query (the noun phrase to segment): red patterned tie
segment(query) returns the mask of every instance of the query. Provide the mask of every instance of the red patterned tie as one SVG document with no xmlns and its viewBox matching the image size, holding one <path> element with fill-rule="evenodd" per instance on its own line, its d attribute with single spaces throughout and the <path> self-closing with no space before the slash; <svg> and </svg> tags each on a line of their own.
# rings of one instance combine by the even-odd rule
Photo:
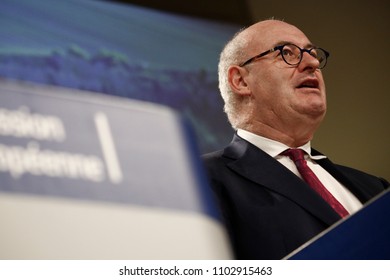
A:
<svg viewBox="0 0 390 280">
<path fill-rule="evenodd" d="M 304 157 L 304 151 L 300 149 L 288 149 L 281 154 L 290 157 L 294 162 L 299 172 L 304 180 L 326 201 L 330 204 L 335 211 L 342 217 L 349 215 L 348 211 L 343 207 L 340 203 L 324 186 L 313 172 L 307 165 L 307 163 Z"/>
</svg>

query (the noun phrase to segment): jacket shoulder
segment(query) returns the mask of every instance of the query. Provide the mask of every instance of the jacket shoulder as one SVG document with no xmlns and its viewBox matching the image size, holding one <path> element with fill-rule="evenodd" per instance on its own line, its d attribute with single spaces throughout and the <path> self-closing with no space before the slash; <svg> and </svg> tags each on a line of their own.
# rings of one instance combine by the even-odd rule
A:
<svg viewBox="0 0 390 280">
<path fill-rule="evenodd" d="M 336 165 L 339 170 L 352 181 L 356 183 L 365 184 L 369 186 L 376 186 L 381 189 L 385 189 L 389 188 L 390 184 L 386 179 L 358 170 L 357 169 L 341 165 Z"/>
</svg>

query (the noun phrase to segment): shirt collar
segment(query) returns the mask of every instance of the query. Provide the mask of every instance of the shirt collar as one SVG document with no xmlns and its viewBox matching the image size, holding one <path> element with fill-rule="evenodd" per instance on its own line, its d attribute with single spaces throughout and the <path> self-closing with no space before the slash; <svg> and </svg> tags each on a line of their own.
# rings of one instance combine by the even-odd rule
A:
<svg viewBox="0 0 390 280">
<path fill-rule="evenodd" d="M 287 149 L 292 148 L 280 142 L 267 138 L 254 134 L 248 131 L 241 129 L 237 129 L 237 135 L 259 148 L 274 158 Z M 323 159 L 327 157 L 323 155 L 311 156 L 311 145 L 310 141 L 305 144 L 297 148 L 304 150 L 309 157 L 314 160 Z"/>
</svg>

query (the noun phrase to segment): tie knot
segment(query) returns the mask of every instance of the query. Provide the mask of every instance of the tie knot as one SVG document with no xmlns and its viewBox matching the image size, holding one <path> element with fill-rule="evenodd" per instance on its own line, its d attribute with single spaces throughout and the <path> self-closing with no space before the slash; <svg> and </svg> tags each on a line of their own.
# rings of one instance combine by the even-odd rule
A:
<svg viewBox="0 0 390 280">
<path fill-rule="evenodd" d="M 283 155 L 288 156 L 295 162 L 299 160 L 304 160 L 304 156 L 305 152 L 303 150 L 299 149 L 288 149 L 281 153 Z"/>
</svg>

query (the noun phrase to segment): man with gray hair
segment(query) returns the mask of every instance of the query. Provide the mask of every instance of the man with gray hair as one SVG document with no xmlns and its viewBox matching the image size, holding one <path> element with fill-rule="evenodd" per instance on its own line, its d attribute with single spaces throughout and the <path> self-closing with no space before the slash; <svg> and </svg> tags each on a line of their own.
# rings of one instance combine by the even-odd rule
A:
<svg viewBox="0 0 390 280">
<path fill-rule="evenodd" d="M 326 65 L 329 52 L 312 44 L 303 32 L 293 25 L 277 20 L 264 20 L 240 31 L 227 44 L 221 53 L 219 67 L 219 88 L 225 104 L 224 109 L 232 126 L 236 131 L 233 140 L 225 149 L 204 155 L 204 160 L 214 192 L 231 239 L 237 259 L 281 259 L 304 243 L 336 222 L 359 210 L 365 203 L 386 189 L 390 185 L 387 181 L 354 169 L 334 164 L 327 157 L 312 149 L 310 143 L 316 130 L 322 122 L 327 109 L 325 85 L 321 70 Z"/>
</svg>

